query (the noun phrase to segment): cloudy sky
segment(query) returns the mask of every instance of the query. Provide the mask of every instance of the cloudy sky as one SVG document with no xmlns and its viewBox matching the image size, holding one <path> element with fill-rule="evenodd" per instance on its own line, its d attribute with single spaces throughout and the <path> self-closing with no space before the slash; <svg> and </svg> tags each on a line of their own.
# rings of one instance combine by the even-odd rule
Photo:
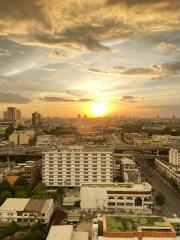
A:
<svg viewBox="0 0 180 240">
<path fill-rule="evenodd" d="M 154 116 L 158 114 L 165 116 L 174 114 L 180 117 L 180 0 L 67 0 L 0 0 L 0 114 L 8 106 L 16 106 L 22 110 L 24 116 L 29 116 L 32 111 L 37 110 L 45 116 L 73 117 L 78 113 L 91 115 L 89 109 L 92 102 L 105 102 L 108 106 L 108 115 L 148 116 Z"/>
</svg>

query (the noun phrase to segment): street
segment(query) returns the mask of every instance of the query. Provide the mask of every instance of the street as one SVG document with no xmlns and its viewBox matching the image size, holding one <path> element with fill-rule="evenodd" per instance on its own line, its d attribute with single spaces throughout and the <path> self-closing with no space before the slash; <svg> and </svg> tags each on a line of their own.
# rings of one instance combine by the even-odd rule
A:
<svg viewBox="0 0 180 240">
<path fill-rule="evenodd" d="M 141 173 L 142 171 L 143 175 L 152 186 L 154 190 L 154 194 L 155 196 L 158 192 L 162 192 L 165 196 L 166 198 L 166 202 L 164 206 L 163 207 L 163 215 L 169 217 L 173 217 L 173 214 L 176 214 L 179 218 L 180 216 L 180 198 L 174 191 L 164 180 L 161 176 L 157 175 L 159 174 L 157 173 L 148 166 L 147 162 L 142 160 L 141 162 L 137 162 L 139 163 L 141 168 Z"/>
</svg>

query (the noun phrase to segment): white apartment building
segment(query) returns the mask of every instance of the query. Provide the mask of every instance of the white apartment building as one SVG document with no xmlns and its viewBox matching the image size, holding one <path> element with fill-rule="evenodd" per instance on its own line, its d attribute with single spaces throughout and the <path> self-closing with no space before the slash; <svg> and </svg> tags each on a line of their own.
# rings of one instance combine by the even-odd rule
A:
<svg viewBox="0 0 180 240">
<path fill-rule="evenodd" d="M 169 163 L 171 163 L 173 165 L 180 166 L 180 148 L 171 148 L 169 151 Z"/>
<path fill-rule="evenodd" d="M 83 184 L 80 192 L 81 208 L 88 210 L 90 209 L 95 210 L 99 209 L 106 210 L 110 212 L 123 213 L 148 214 L 152 214 L 152 207 L 153 203 L 152 198 L 152 186 L 148 183 L 135 184 L 131 183 L 125 184 L 127 183 L 113 183 L 111 184 Z"/>
<path fill-rule="evenodd" d="M 28 145 L 31 139 L 33 138 L 34 134 L 34 130 L 26 130 L 24 131 L 14 131 L 9 137 L 9 141 L 12 142 L 16 145 Z"/>
<path fill-rule="evenodd" d="M 9 198 L 1 205 L 0 210 L 0 222 L 5 223 L 10 223 L 13 221 L 19 223 L 25 223 L 32 224 L 39 221 L 45 224 L 48 224 L 53 213 L 54 209 L 54 204 L 53 199 L 38 199 L 18 198 Z"/>
<path fill-rule="evenodd" d="M 79 187 L 83 182 L 90 183 L 109 183 L 113 182 L 113 154 L 112 150 L 108 148 L 96 147 L 73 146 L 65 147 L 65 146 L 58 149 L 52 150 L 48 150 L 43 153 L 42 170 L 42 180 L 46 185 L 51 187 L 64 186 L 74 186 Z"/>
</svg>

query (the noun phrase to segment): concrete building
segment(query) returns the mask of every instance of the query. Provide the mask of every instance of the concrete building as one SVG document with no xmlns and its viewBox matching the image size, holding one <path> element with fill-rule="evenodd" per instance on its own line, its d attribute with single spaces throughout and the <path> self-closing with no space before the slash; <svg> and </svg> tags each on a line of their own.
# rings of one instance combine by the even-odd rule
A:
<svg viewBox="0 0 180 240">
<path fill-rule="evenodd" d="M 45 224 L 48 224 L 53 213 L 54 209 L 54 204 L 53 199 L 38 199 L 18 198 L 9 198 L 1 205 L 0 210 L 0 222 L 3 223 L 11 223 L 12 221 L 16 222 L 20 224 L 22 223 L 33 224 L 39 221 Z"/>
<path fill-rule="evenodd" d="M 13 131 L 13 132 L 9 137 L 9 141 L 15 144 L 16 145 L 28 145 L 30 141 L 34 136 L 34 130 L 25 130 L 23 131 Z"/>
<path fill-rule="evenodd" d="M 123 180 L 125 182 L 129 182 L 140 183 L 141 181 L 141 177 L 139 169 L 136 167 L 136 163 L 133 160 L 133 159 L 127 157 L 123 157 L 121 160 L 120 164 L 121 180 Z"/>
<path fill-rule="evenodd" d="M 180 219 L 170 219 L 163 217 L 152 216 L 148 217 L 144 216 L 132 216 L 110 215 L 104 215 L 98 219 L 96 223 L 93 223 L 92 230 L 92 240 L 136 240 L 180 240 L 180 238 L 178 235 L 177 226 L 180 227 Z"/>
<path fill-rule="evenodd" d="M 86 182 L 89 183 L 109 183 L 113 182 L 113 158 L 112 149 L 104 147 L 93 148 L 81 146 L 65 146 L 58 149 L 52 150 L 48 150 L 43 153 L 42 168 L 42 181 L 48 186 L 54 187 L 61 186 L 69 186 L 80 187 L 82 183 Z"/>
<path fill-rule="evenodd" d="M 171 163 L 171 164 L 176 166 L 180 166 L 180 148 L 171 148 L 169 151 L 169 163 Z"/>
<path fill-rule="evenodd" d="M 56 226 L 51 226 L 51 228 L 47 237 L 46 240 L 88 240 L 88 232 L 75 232 L 72 225 L 58 225 Z"/>
<path fill-rule="evenodd" d="M 146 133 L 124 133 L 124 141 L 128 143 L 134 143 L 135 138 L 136 139 L 143 138 L 147 138 L 148 136 L 148 134 Z"/>
<path fill-rule="evenodd" d="M 40 124 L 41 120 L 41 116 L 38 112 L 34 112 L 33 114 L 32 112 L 32 125 L 37 126 Z"/>
<path fill-rule="evenodd" d="M 3 117 L 5 121 L 11 122 L 13 126 L 16 124 L 16 121 L 21 120 L 21 112 L 20 110 L 15 108 L 16 107 L 8 107 L 6 112 L 5 110 L 3 113 Z"/>
<path fill-rule="evenodd" d="M 36 146 L 45 147 L 58 147 L 60 144 L 60 138 L 53 135 L 39 135 L 38 137 L 37 135 Z"/>
<path fill-rule="evenodd" d="M 34 185 L 37 182 L 39 174 L 39 171 L 41 163 L 38 161 L 28 161 L 25 163 L 20 163 L 14 166 L 9 173 L 8 180 L 9 180 L 14 176 L 23 177 L 30 185 Z"/>
<path fill-rule="evenodd" d="M 180 166 L 176 166 L 171 164 L 164 160 L 155 159 L 155 163 L 156 169 L 159 173 L 170 179 L 174 180 L 177 184 L 179 187 L 180 185 Z"/>
<path fill-rule="evenodd" d="M 114 183 L 110 184 L 83 184 L 81 188 L 80 194 L 81 204 L 81 208 L 86 210 L 90 209 L 95 210 L 99 209 L 103 210 L 107 210 L 110 212 L 122 212 L 120 213 L 126 212 L 140 214 L 151 214 L 152 210 L 153 201 L 152 200 L 152 189 L 151 185 L 147 183 L 138 184 L 128 183 L 130 184 L 120 183 Z"/>
</svg>

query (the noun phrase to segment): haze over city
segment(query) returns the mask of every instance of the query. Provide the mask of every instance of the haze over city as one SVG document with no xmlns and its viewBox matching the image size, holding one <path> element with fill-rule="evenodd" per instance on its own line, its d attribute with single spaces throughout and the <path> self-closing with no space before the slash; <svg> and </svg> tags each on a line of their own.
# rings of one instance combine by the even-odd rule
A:
<svg viewBox="0 0 180 240">
<path fill-rule="evenodd" d="M 90 117 L 105 116 L 118 116 L 122 115 L 147 117 L 156 115 L 167 116 L 175 114 L 180 117 L 180 86 L 179 82 L 180 68 L 180 61 L 179 57 L 180 51 L 180 1 L 160 0 L 134 0 L 101 0 L 97 1 L 91 0 L 63 0 L 59 1 L 55 0 L 12 0 L 0 1 L 0 92 L 1 114 L 9 105 L 18 107 L 23 111 L 24 117 L 29 117 L 34 110 L 41 112 L 43 116 L 76 117 L 78 113 L 85 114 Z"/>
</svg>

